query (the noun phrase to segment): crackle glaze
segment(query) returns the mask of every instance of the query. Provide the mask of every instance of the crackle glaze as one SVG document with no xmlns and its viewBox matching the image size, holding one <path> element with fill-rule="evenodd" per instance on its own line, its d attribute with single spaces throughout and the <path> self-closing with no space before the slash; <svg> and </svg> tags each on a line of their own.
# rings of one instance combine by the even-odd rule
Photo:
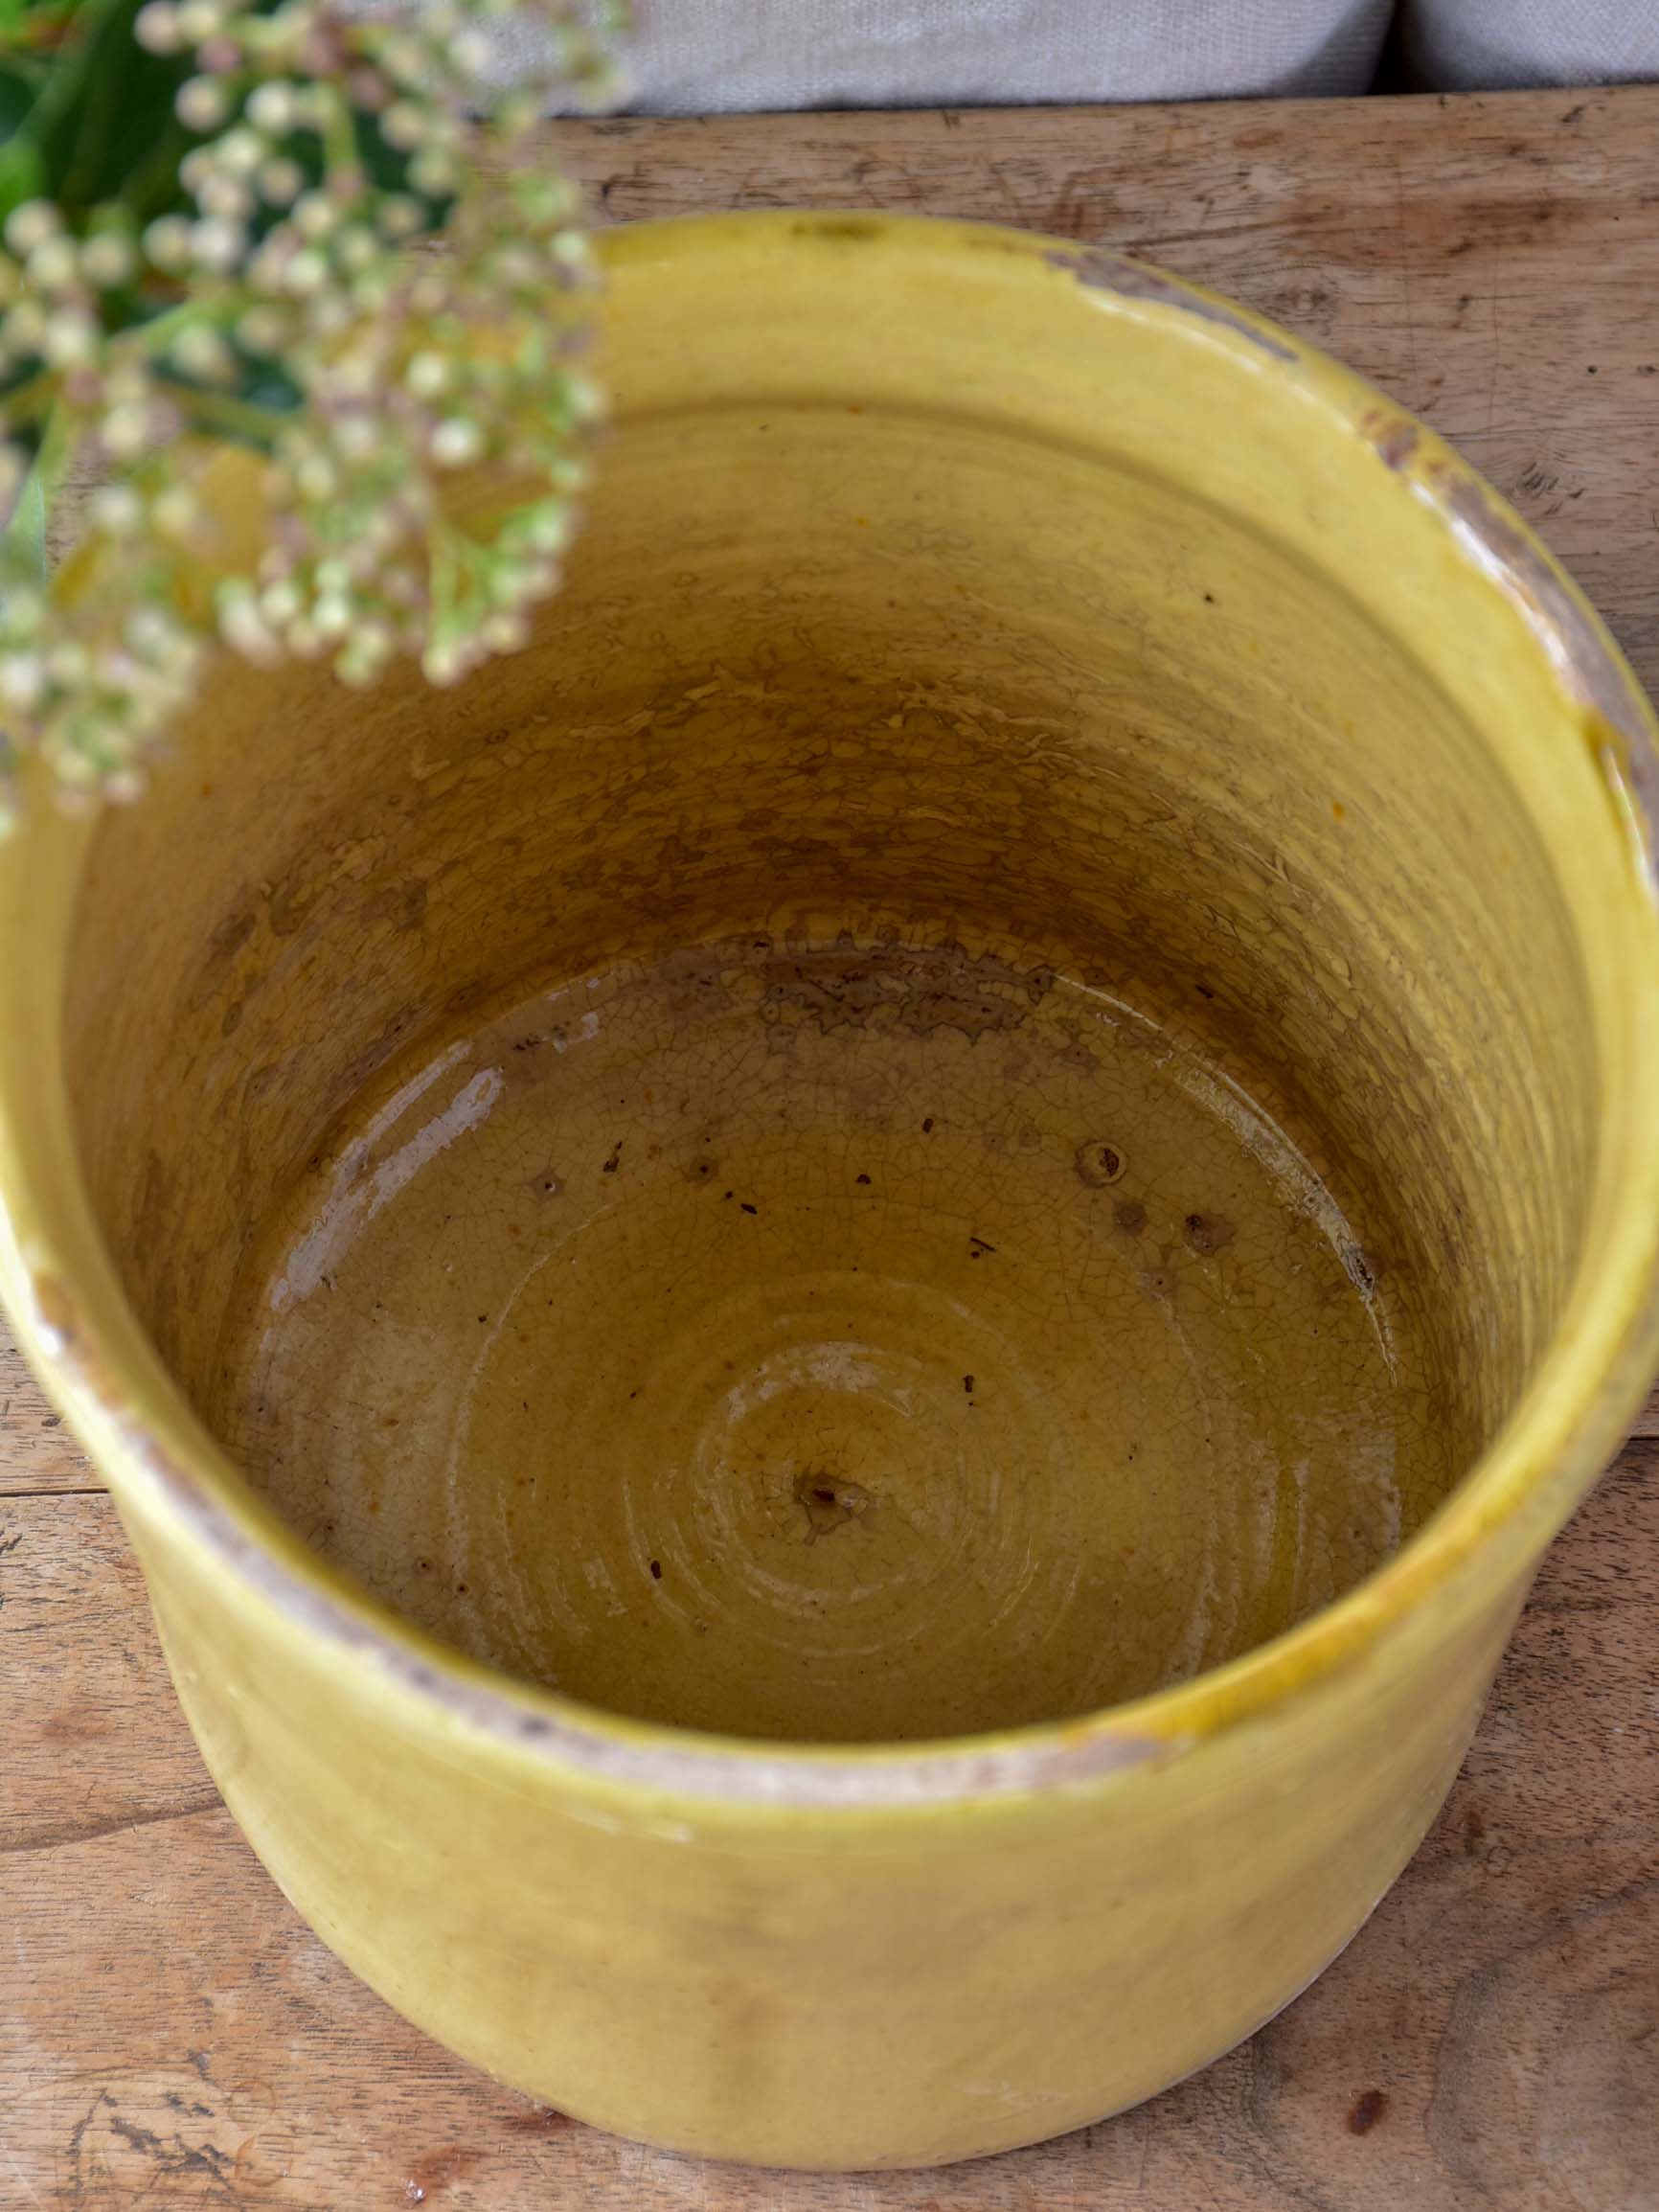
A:
<svg viewBox="0 0 1659 2212">
<path fill-rule="evenodd" d="M 1456 457 L 1351 376 L 1233 307 L 1115 258 L 982 228 L 784 215 L 648 227 L 609 237 L 605 368 L 618 406 L 567 584 L 523 654 L 442 696 L 403 673 L 360 697 L 309 670 L 218 669 L 145 804 L 89 827 L 43 817 L 0 856 L 0 1188 L 9 1310 L 121 1503 L 192 1726 L 251 1842 L 321 1934 L 394 2004 L 502 2078 L 602 2125 L 696 2152 L 811 2167 L 927 2163 L 1031 2141 L 1143 2098 L 1247 2034 L 1320 1970 L 1406 1860 L 1451 1779 L 1534 1564 L 1618 1438 L 1655 1353 L 1659 979 L 1648 820 L 1651 715 L 1575 590 Z M 226 535 L 249 528 L 249 479 L 227 458 L 215 477 Z"/>
</svg>

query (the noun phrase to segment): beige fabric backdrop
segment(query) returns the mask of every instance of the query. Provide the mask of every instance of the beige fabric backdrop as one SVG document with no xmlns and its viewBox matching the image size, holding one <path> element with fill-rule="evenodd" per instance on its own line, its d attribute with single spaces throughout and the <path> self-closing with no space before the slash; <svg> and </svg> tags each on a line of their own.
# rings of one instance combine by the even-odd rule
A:
<svg viewBox="0 0 1659 2212">
<path fill-rule="evenodd" d="M 1229 94 L 1334 94 L 1363 91 L 1370 80 L 1389 20 L 1392 0 L 635 0 L 634 105 L 653 112 L 706 112 L 726 109 L 1174 99 Z"/>
<path fill-rule="evenodd" d="M 1659 0 L 1405 0 L 1401 12 L 1402 40 L 1411 66 L 1434 85 L 1462 88 L 1606 82 L 1633 79 L 1659 79 Z"/>
<path fill-rule="evenodd" d="M 1394 0 L 634 0 L 631 105 L 644 112 L 683 113 L 836 106 L 1104 102 L 1256 95 L 1357 94 L 1369 88 L 1394 9 Z M 1659 0 L 1400 0 L 1401 43 L 1415 72 L 1432 85 L 1466 87 L 1659 78 Z M 514 58 L 511 34 L 503 34 L 502 68 L 510 74 Z"/>
</svg>

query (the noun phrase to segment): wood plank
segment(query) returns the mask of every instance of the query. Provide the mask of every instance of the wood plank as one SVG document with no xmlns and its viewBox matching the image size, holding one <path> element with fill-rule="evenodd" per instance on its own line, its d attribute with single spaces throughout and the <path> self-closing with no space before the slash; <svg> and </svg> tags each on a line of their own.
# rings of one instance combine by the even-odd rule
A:
<svg viewBox="0 0 1659 2212">
<path fill-rule="evenodd" d="M 641 2152 L 526 2105 L 450 2060 L 363 1991 L 295 1919 L 215 1801 L 173 1702 L 114 1515 L 10 1350 L 0 1347 L 0 2204 L 115 2212 L 217 2204 L 310 2212 L 428 2204 L 436 2212 L 1659 2212 L 1659 1395 L 1617 1468 L 1552 1553 L 1447 1811 L 1405 1877 L 1335 1968 L 1251 2044 L 1139 2112 L 1029 2153 L 930 2175 L 834 2179 L 742 2174 Z M 551 129 L 611 219 L 718 205 L 887 206 L 1012 220 L 1131 248 L 1240 295 L 1352 360 L 1460 441 L 1576 568 L 1659 689 L 1659 595 L 1651 588 L 1659 499 L 1659 185 L 1652 173 L 1659 90 L 1466 100 L 602 124 Z"/>
<path fill-rule="evenodd" d="M 0 1857 L 80 1841 L 129 1824 L 165 1818 L 218 1802 L 186 1733 L 170 1714 L 171 1690 L 150 1624 L 143 1585 L 109 1497 L 102 1494 L 0 1498 Z"/>
<path fill-rule="evenodd" d="M 0 1319 L 0 1503 L 9 1497 L 73 1492 L 102 1487 L 74 1439 L 45 1397 Z"/>
</svg>

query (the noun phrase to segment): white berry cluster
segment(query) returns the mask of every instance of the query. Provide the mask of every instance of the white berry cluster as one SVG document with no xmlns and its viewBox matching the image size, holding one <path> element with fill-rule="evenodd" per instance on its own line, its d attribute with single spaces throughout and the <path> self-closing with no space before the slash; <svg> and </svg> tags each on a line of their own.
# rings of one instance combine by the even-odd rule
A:
<svg viewBox="0 0 1659 2212">
<path fill-rule="evenodd" d="M 437 684 L 523 642 L 527 608 L 555 585 L 596 395 L 573 357 L 585 316 L 591 263 L 572 188 L 512 154 L 554 93 L 605 96 L 613 0 L 424 0 L 396 14 L 330 0 L 148 0 L 135 34 L 151 55 L 190 57 L 174 108 L 192 141 L 177 171 L 184 208 L 141 225 L 116 201 L 73 230 L 44 198 L 15 208 L 5 225 L 0 272 L 0 516 L 11 510 L 32 471 L 50 486 L 71 469 L 99 478 L 86 527 L 101 543 L 91 587 L 53 592 L 0 549 L 0 741 L 10 758 L 37 747 L 65 794 L 129 796 L 142 786 L 142 762 L 193 692 L 214 634 L 253 661 L 326 656 L 346 682 L 369 683 L 395 653 L 416 651 Z M 209 458 L 227 436 L 262 452 L 268 507 L 255 566 L 224 576 L 197 488 Z M 542 57 L 503 92 L 490 86 L 492 30 Z M 454 477 L 483 467 L 500 488 L 494 500 L 456 502 Z"/>
</svg>

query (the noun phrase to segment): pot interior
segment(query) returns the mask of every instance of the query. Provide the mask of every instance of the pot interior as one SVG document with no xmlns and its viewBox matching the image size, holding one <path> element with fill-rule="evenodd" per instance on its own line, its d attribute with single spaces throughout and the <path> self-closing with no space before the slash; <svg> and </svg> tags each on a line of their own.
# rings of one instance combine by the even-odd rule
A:
<svg viewBox="0 0 1659 2212">
<path fill-rule="evenodd" d="M 1552 1331 L 1582 1236 L 1595 1151 L 1594 1050 L 1574 933 L 1546 846 L 1501 753 L 1356 586 L 1134 447 L 1079 449 L 965 412 L 766 396 L 625 415 L 608 442 L 567 583 L 524 652 L 441 695 L 404 672 L 359 696 L 314 670 L 222 670 L 145 803 L 100 825 L 80 897 L 65 1009 L 69 1084 L 92 1199 L 132 1302 L 209 1428 L 298 1532 L 388 1606 L 474 1656 L 619 1713 L 755 1737 L 889 1742 L 1056 1720 L 1158 1688 L 1239 1653 L 1338 1597 L 1420 1527 L 1511 1410 Z"/>
</svg>

